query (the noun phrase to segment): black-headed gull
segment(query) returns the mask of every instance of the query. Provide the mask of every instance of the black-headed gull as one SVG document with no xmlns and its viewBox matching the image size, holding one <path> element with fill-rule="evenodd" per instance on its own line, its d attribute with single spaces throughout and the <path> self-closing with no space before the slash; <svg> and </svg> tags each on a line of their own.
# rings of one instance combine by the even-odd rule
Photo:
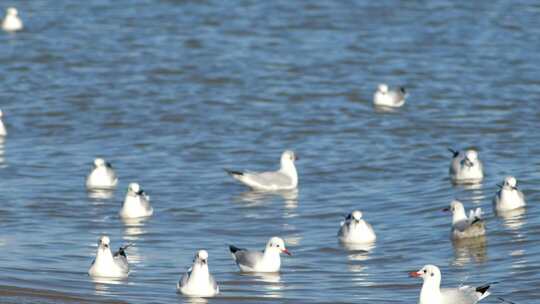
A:
<svg viewBox="0 0 540 304">
<path fill-rule="evenodd" d="M 374 94 L 373 101 L 374 106 L 387 107 L 400 107 L 404 105 L 407 94 L 405 88 L 401 87 L 393 90 L 390 90 L 387 84 L 379 84 L 377 90 Z"/>
<path fill-rule="evenodd" d="M 86 186 L 88 190 L 111 190 L 115 188 L 118 182 L 118 179 L 115 172 L 110 163 L 101 158 L 96 158 L 94 161 L 94 166 L 91 172 L 88 176 L 86 180 Z"/>
<path fill-rule="evenodd" d="M 441 280 L 441 273 L 438 267 L 433 265 L 426 265 L 420 271 L 410 273 L 410 277 L 419 277 L 423 278 L 423 283 L 418 304 L 474 304 L 491 294 L 488 291 L 490 285 L 488 284 L 478 287 L 463 286 L 456 288 L 440 288 Z"/>
<path fill-rule="evenodd" d="M 345 221 L 341 222 L 341 226 L 338 232 L 338 237 L 341 242 L 346 243 L 371 243 L 376 240 L 376 236 L 374 231 L 371 225 L 362 219 L 362 212 L 358 210 L 355 210 L 345 218 Z"/>
<path fill-rule="evenodd" d="M 272 237 L 267 243 L 265 249 L 262 251 L 252 251 L 240 248 L 230 245 L 229 248 L 234 260 L 242 272 L 279 272 L 281 264 L 280 256 L 281 252 L 290 255 L 292 254 L 286 249 L 284 241 L 278 237 Z"/>
<path fill-rule="evenodd" d="M 295 161 L 298 159 L 293 151 L 287 150 L 281 154 L 281 166 L 278 171 L 268 172 L 260 172 L 238 171 L 226 170 L 229 175 L 251 188 L 255 190 L 269 191 L 288 190 L 296 189 L 298 185 L 298 174 L 295 165 Z"/>
<path fill-rule="evenodd" d="M 515 177 L 511 176 L 507 176 L 504 180 L 503 184 L 499 185 L 500 189 L 496 194 L 493 200 L 493 204 L 496 212 L 502 212 L 516 209 L 524 207 L 526 203 L 524 195 L 518 188 L 517 181 Z"/>
<path fill-rule="evenodd" d="M 189 268 L 188 272 L 183 275 L 177 285 L 177 291 L 187 296 L 200 297 L 213 297 L 219 293 L 219 288 L 215 280 L 209 271 L 208 262 L 208 252 L 205 250 L 199 250 L 195 256 L 192 267 Z"/>
<path fill-rule="evenodd" d="M 130 245 L 120 247 L 118 251 L 113 254 L 110 248 L 110 240 L 108 236 L 103 236 L 99 238 L 96 256 L 88 272 L 89 275 L 95 277 L 118 278 L 127 278 L 129 271 L 129 267 L 127 257 L 125 251 Z"/>
<path fill-rule="evenodd" d="M 3 114 L 2 110 L 0 110 L 0 136 L 5 136 L 7 135 L 7 131 L 4 124 L 2 120 Z"/>
<path fill-rule="evenodd" d="M 6 14 L 4 20 L 3 18 L 2 26 L 3 31 L 12 32 L 18 31 L 23 29 L 23 24 L 20 18 L 19 18 L 17 9 L 13 7 L 10 7 L 6 9 Z"/>
<path fill-rule="evenodd" d="M 456 151 L 458 150 L 448 149 L 453 155 L 449 170 L 450 175 L 453 182 L 458 183 L 477 183 L 481 182 L 484 176 L 483 171 L 483 166 L 481 161 L 479 160 L 477 151 L 469 149 L 464 152 Z"/>
<path fill-rule="evenodd" d="M 452 200 L 449 208 L 442 209 L 448 212 L 448 211 L 452 212 L 452 220 L 451 239 L 461 239 L 466 238 L 477 237 L 485 235 L 485 222 L 482 218 L 481 214 L 482 214 L 481 208 L 477 208 L 474 210 L 470 210 L 469 216 L 467 217 L 465 209 L 462 203 L 456 200 Z"/>
<path fill-rule="evenodd" d="M 143 190 L 138 183 L 130 183 L 121 209 L 119 213 L 122 218 L 134 218 L 151 216 L 153 213 L 153 209 L 150 203 L 150 198 Z"/>
</svg>

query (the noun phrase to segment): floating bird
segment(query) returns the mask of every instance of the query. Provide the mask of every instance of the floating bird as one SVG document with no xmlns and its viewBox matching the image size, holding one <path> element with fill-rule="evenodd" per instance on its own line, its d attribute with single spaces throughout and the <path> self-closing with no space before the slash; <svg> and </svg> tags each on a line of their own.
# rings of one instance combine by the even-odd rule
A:
<svg viewBox="0 0 540 304">
<path fill-rule="evenodd" d="M 242 272 L 279 272 L 281 263 L 280 254 L 283 253 L 290 255 L 292 254 L 286 249 L 284 241 L 278 237 L 272 237 L 267 243 L 265 249 L 262 251 L 250 251 L 246 249 L 243 249 L 230 245 L 229 248 L 234 260 Z"/>
<path fill-rule="evenodd" d="M 374 231 L 371 225 L 362 219 L 362 212 L 358 210 L 355 210 L 345 218 L 345 221 L 341 222 L 341 226 L 338 233 L 338 237 L 341 242 L 346 243 L 370 243 L 376 241 L 376 236 Z"/>
<path fill-rule="evenodd" d="M 101 158 L 96 158 L 94 161 L 94 168 L 88 176 L 86 182 L 86 186 L 88 190 L 111 190 L 115 188 L 118 182 L 118 179 L 112 165 Z"/>
<path fill-rule="evenodd" d="M 2 110 L 0 110 L 0 136 L 5 136 L 7 135 L 7 131 L 4 124 L 2 120 L 3 114 Z"/>
<path fill-rule="evenodd" d="M 493 203 L 494 207 L 497 212 L 502 212 L 516 209 L 524 207 L 526 203 L 524 195 L 518 188 L 516 178 L 512 176 L 507 176 L 504 180 L 503 184 L 499 185 L 500 189 L 496 194 L 493 199 Z"/>
<path fill-rule="evenodd" d="M 441 278 L 441 273 L 438 267 L 433 265 L 426 265 L 420 271 L 410 273 L 410 277 L 419 277 L 423 278 L 423 283 L 418 304 L 474 304 L 491 294 L 488 291 L 490 285 L 488 284 L 478 287 L 463 286 L 456 288 L 440 288 Z"/>
<path fill-rule="evenodd" d="M 466 238 L 477 237 L 485 235 L 485 222 L 481 216 L 482 213 L 481 208 L 476 208 L 476 210 L 470 210 L 469 216 L 467 217 L 463 204 L 457 200 L 453 200 L 448 208 L 442 209 L 445 211 L 451 211 L 453 215 L 452 220 L 451 239 L 461 239 Z"/>
<path fill-rule="evenodd" d="M 483 173 L 483 166 L 481 161 L 479 160 L 477 151 L 470 149 L 465 151 L 465 153 L 451 149 L 449 150 L 453 155 L 449 171 L 452 181 L 456 183 L 477 183 L 481 182 L 484 176 Z"/>
<path fill-rule="evenodd" d="M 19 18 L 17 9 L 12 7 L 8 7 L 10 8 L 7 8 L 5 17 L 3 20 L 2 25 L 2 29 L 7 32 L 13 32 L 18 31 L 23 29 L 23 24 L 20 18 Z"/>
<path fill-rule="evenodd" d="M 195 256 L 192 267 L 183 275 L 177 285 L 177 290 L 183 294 L 188 296 L 201 297 L 213 297 L 219 293 L 219 288 L 215 280 L 209 271 L 208 262 L 208 252 L 205 250 L 199 250 Z"/>
<path fill-rule="evenodd" d="M 400 107 L 404 105 L 407 94 L 405 88 L 401 87 L 397 89 L 393 90 L 389 90 L 388 85 L 384 84 L 379 84 L 377 90 L 374 94 L 373 101 L 374 106 L 389 107 Z"/>
<path fill-rule="evenodd" d="M 281 167 L 278 171 L 268 172 L 260 172 L 262 173 L 245 171 L 246 172 L 238 171 L 226 170 L 227 173 L 240 182 L 255 190 L 268 191 L 289 190 L 296 189 L 298 184 L 298 177 L 296 168 L 294 163 L 298 159 L 293 151 L 287 150 L 281 154 Z"/>
<path fill-rule="evenodd" d="M 150 204 L 150 197 L 143 191 L 138 183 L 130 183 L 128 187 L 127 193 L 122 207 L 119 213 L 122 218 L 134 218 L 151 216 L 153 213 L 153 209 Z"/>
<path fill-rule="evenodd" d="M 90 276 L 97 277 L 120 278 L 127 278 L 129 271 L 129 267 L 127 257 L 125 251 L 130 245 L 120 247 L 118 251 L 112 254 L 110 247 L 110 240 L 108 236 L 102 236 L 98 242 L 98 247 L 95 259 L 94 259 L 88 272 Z"/>
</svg>

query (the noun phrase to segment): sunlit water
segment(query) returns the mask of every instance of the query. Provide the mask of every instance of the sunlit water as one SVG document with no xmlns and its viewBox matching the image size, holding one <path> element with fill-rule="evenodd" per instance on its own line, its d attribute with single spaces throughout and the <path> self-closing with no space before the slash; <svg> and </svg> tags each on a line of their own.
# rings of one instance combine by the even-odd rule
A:
<svg viewBox="0 0 540 304">
<path fill-rule="evenodd" d="M 197 303 L 174 293 L 177 280 L 190 265 L 196 249 L 208 249 L 210 267 L 223 292 L 207 303 L 415 303 L 422 282 L 407 277 L 407 272 L 432 262 L 442 268 L 444 286 L 498 281 L 486 303 L 497 303 L 497 295 L 518 303 L 531 303 L 539 299 L 540 261 L 539 157 L 540 83 L 540 7 L 536 1 L 412 2 L 335 1 L 317 5 L 314 1 L 132 1 L 31 1 L 15 1 L 27 30 L 14 34 L 0 33 L 0 104 L 9 133 L 0 145 L 0 293 L 10 295 L 0 300 L 32 304 L 34 295 L 20 290 L 34 290 L 43 302 L 108 300 L 135 303 Z M 298 152 L 299 192 L 264 195 L 251 193 L 228 177 L 222 168 L 261 170 L 277 168 L 280 154 L 287 147 Z M 269 236 L 283 236 L 293 256 L 284 258 L 280 275 L 240 275 L 227 249 L 227 243 L 261 250 Z M 110 235 L 113 247 L 134 242 L 128 253 L 132 271 L 127 281 L 95 282 L 86 274 L 95 253 L 97 238 L 104 233 Z M 488 235 L 485 239 L 455 243 L 449 241 L 450 217 L 440 211 L 455 197 L 463 201 L 466 208 L 481 207 L 486 211 Z M 486 169 L 486 180 L 477 187 L 452 186 L 448 177 L 449 148 L 477 147 Z M 377 244 L 368 248 L 343 248 L 335 238 L 343 215 L 358 207 L 377 232 Z M 499 183 L 508 173 L 516 176 L 529 201 L 526 210 L 501 217 L 494 216 L 490 203 Z M 117 215 L 129 182 L 139 182 L 151 197 L 155 215 L 148 220 L 124 222 Z M 119 188 L 111 194 L 89 195 L 84 188 L 84 179 L 97 155 L 111 161 L 120 177 Z M 410 95 L 405 107 L 393 112 L 373 110 L 370 101 L 378 82 L 407 86 Z"/>
</svg>

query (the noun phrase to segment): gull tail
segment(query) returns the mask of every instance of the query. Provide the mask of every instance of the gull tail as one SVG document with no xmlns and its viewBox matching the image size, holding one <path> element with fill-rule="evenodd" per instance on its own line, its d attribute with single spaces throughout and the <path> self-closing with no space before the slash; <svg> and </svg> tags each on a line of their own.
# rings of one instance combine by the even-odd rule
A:
<svg viewBox="0 0 540 304">
<path fill-rule="evenodd" d="M 223 170 L 228 174 L 233 177 L 242 176 L 244 175 L 244 173 L 239 171 L 230 170 L 226 169 Z"/>
<path fill-rule="evenodd" d="M 132 244 L 134 243 L 129 243 L 129 244 L 119 247 L 118 251 L 114 253 L 114 256 L 119 256 L 119 255 L 124 257 L 127 258 L 127 256 L 125 252 L 126 249 L 134 245 Z"/>
<path fill-rule="evenodd" d="M 454 158 L 458 156 L 459 155 L 459 151 L 455 150 L 451 148 L 448 148 L 448 152 L 449 150 L 453 155 Z"/>
<path fill-rule="evenodd" d="M 232 254 L 234 254 L 239 251 L 244 250 L 233 245 L 229 245 L 229 249 Z"/>
<path fill-rule="evenodd" d="M 489 289 L 491 285 L 490 284 L 486 284 L 481 286 L 475 289 L 476 291 L 477 292 L 481 294 L 478 300 L 479 301 L 484 298 L 490 295 L 490 292 L 487 290 Z"/>
</svg>

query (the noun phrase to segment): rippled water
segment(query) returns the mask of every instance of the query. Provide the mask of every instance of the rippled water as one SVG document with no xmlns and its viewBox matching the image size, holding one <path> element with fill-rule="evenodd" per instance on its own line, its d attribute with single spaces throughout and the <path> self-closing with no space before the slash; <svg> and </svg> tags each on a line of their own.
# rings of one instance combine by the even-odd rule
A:
<svg viewBox="0 0 540 304">
<path fill-rule="evenodd" d="M 223 292 L 209 303 L 416 303 L 421 283 L 406 276 L 407 272 L 432 262 L 442 268 L 444 286 L 498 281 L 486 303 L 497 303 L 497 295 L 518 303 L 531 303 L 539 298 L 540 265 L 539 172 L 540 67 L 540 5 L 535 1 L 480 1 L 457 3 L 450 1 L 377 2 L 369 1 L 323 2 L 305 1 L 96 1 L 16 1 L 27 30 L 21 33 L 0 35 L 0 101 L 9 135 L 0 145 L 0 286 L 1 302 L 62 302 L 107 301 L 137 303 L 189 302 L 175 292 L 175 284 L 200 247 L 210 251 L 210 266 Z M 221 168 L 271 169 L 277 167 L 280 153 L 288 147 L 295 150 L 299 156 L 300 187 L 298 194 L 257 195 L 234 183 Z M 227 244 L 262 249 L 268 237 L 283 236 L 294 256 L 284 258 L 280 275 L 258 276 L 240 274 L 227 251 Z M 132 271 L 127 281 L 114 284 L 94 282 L 86 275 L 99 235 L 110 234 L 114 248 L 129 241 L 136 244 L 128 250 Z M 454 244 L 448 239 L 450 218 L 440 211 L 453 197 L 463 200 L 467 208 L 483 206 L 487 217 L 488 236 L 483 240 Z M 449 148 L 477 147 L 486 169 L 485 182 L 477 188 L 453 187 L 448 177 Z M 376 245 L 367 251 L 350 250 L 337 244 L 336 235 L 342 215 L 358 207 L 379 233 Z M 529 202 L 525 212 L 504 218 L 493 216 L 491 199 L 504 175 L 515 174 Z M 84 179 L 95 156 L 102 156 L 113 163 L 120 177 L 119 188 L 109 197 L 92 197 L 84 190 Z M 149 220 L 125 224 L 117 216 L 128 182 L 138 181 L 151 196 L 155 212 Z M 379 81 L 406 86 L 411 94 L 405 107 L 395 112 L 379 112 L 370 107 L 372 94 Z"/>
</svg>

